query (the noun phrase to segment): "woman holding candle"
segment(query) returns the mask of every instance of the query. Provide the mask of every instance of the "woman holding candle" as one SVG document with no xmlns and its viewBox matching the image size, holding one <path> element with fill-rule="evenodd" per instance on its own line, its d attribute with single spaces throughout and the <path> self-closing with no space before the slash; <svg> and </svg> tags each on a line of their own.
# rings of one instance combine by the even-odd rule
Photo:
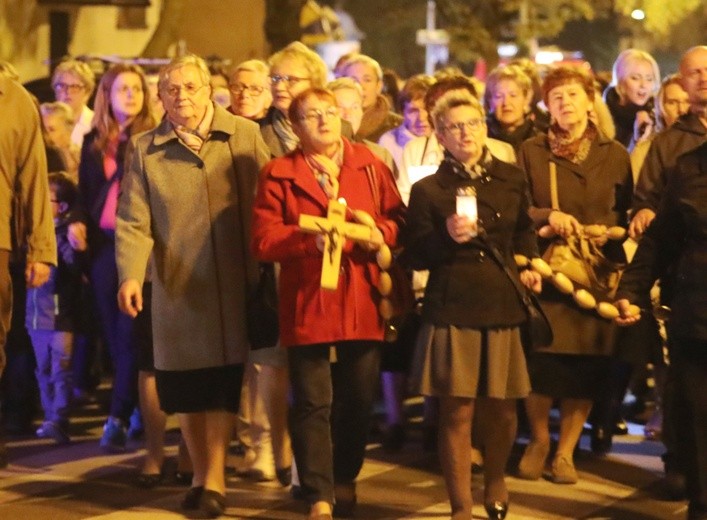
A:
<svg viewBox="0 0 707 520">
<path fill-rule="evenodd" d="M 491 419 L 482 422 L 482 442 L 485 449 L 485 506 L 490 518 L 503 519 L 508 510 L 508 492 L 504 479 L 504 471 L 516 433 L 516 399 L 526 397 L 530 389 L 519 328 L 527 317 L 514 282 L 506 271 L 506 265 L 528 289 L 540 290 L 540 276 L 528 269 L 517 274 L 513 253 L 536 257 L 536 241 L 528 211 L 526 176 L 517 167 L 494 158 L 486 147 L 487 132 L 483 109 L 477 100 L 466 92 L 450 91 L 440 98 L 432 113 L 437 138 L 446 150 L 444 159 L 436 173 L 414 184 L 411 192 L 407 226 L 404 239 L 409 262 L 414 269 L 430 269 L 423 307 L 423 325 L 418 342 L 413 374 L 421 393 L 439 398 L 439 454 L 451 503 L 453 520 L 470 520 L 472 516 L 470 428 L 476 409 Z"/>
</svg>

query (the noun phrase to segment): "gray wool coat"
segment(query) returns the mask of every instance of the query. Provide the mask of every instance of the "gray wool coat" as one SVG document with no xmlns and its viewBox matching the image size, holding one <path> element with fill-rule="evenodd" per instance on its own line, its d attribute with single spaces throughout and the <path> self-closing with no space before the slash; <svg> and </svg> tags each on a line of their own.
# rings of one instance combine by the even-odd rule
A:
<svg viewBox="0 0 707 520">
<path fill-rule="evenodd" d="M 166 119 L 155 129 L 134 137 L 119 197 L 116 233 L 116 256 L 120 282 L 133 279 L 143 282 L 148 261 L 153 253 L 151 276 L 153 287 L 152 305 L 155 367 L 160 370 L 179 371 L 216 367 L 245 362 L 248 350 L 245 316 L 246 294 L 257 279 L 257 266 L 248 249 L 252 207 L 259 171 L 270 158 L 269 150 L 263 141 L 257 124 L 231 114 L 216 105 L 211 131 L 198 155 L 179 140 L 171 125 Z"/>
</svg>

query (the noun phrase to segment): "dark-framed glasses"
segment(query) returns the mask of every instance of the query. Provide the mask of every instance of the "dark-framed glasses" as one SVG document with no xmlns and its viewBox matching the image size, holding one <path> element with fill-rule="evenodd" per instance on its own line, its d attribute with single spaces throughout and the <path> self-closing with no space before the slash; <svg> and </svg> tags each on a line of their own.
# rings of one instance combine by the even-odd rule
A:
<svg viewBox="0 0 707 520">
<path fill-rule="evenodd" d="M 309 110 L 302 115 L 300 119 L 304 121 L 313 122 L 311 123 L 319 122 L 322 118 L 326 119 L 330 119 L 339 116 L 339 111 L 337 107 L 331 106 L 324 110 L 319 109 L 315 109 Z"/>
<path fill-rule="evenodd" d="M 287 75 L 274 74 L 269 76 L 273 85 L 277 85 L 278 83 L 283 82 L 286 87 L 290 87 L 302 81 L 309 81 L 311 78 L 306 78 Z"/>
<path fill-rule="evenodd" d="M 228 85 L 231 92 L 237 95 L 241 95 L 243 93 L 247 93 L 252 96 L 258 96 L 264 92 L 265 88 L 261 86 L 255 85 L 247 85 L 243 83 L 236 83 Z"/>
<path fill-rule="evenodd" d="M 81 91 L 85 88 L 83 84 L 75 83 L 71 84 L 60 82 L 56 82 L 53 86 L 54 91 L 59 92 L 65 92 L 73 94 L 77 93 Z"/>
<path fill-rule="evenodd" d="M 469 119 L 471 120 L 456 123 L 445 126 L 445 130 L 454 136 L 460 136 L 464 130 L 468 130 L 473 131 L 479 130 L 483 125 L 485 121 L 481 118 Z"/>
</svg>

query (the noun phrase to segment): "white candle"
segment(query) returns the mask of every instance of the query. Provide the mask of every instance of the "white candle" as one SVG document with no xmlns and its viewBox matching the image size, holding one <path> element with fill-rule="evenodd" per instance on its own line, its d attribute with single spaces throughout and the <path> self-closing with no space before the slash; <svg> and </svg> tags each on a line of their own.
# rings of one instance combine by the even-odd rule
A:
<svg viewBox="0 0 707 520">
<path fill-rule="evenodd" d="M 473 237 L 477 236 L 477 222 L 478 218 L 477 205 L 476 190 L 472 187 L 462 187 L 457 189 L 456 202 L 456 213 L 461 216 L 465 216 L 473 223 L 471 235 Z"/>
</svg>

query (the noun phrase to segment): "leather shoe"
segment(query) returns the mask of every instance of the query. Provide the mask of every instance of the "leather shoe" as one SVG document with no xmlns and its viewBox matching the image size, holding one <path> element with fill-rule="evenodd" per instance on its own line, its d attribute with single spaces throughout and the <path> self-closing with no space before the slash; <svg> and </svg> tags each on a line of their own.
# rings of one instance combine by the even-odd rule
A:
<svg viewBox="0 0 707 520">
<path fill-rule="evenodd" d="M 145 489 L 151 489 L 157 486 L 162 483 L 163 479 L 163 475 L 160 473 L 151 474 L 141 473 L 136 476 L 135 482 L 135 486 Z"/>
<path fill-rule="evenodd" d="M 626 422 L 623 418 L 621 418 L 615 423 L 614 428 L 613 434 L 616 435 L 627 435 L 629 432 L 628 426 Z"/>
<path fill-rule="evenodd" d="M 199 508 L 201 497 L 204 491 L 204 486 L 197 486 L 189 489 L 181 503 L 181 508 L 185 510 L 195 510 Z"/>
<path fill-rule="evenodd" d="M 590 438 L 590 445 L 592 453 L 596 455 L 605 455 L 611 451 L 613 442 L 613 436 L 603 427 L 596 426 L 592 428 Z"/>
<path fill-rule="evenodd" d="M 496 501 L 491 503 L 486 503 L 484 507 L 487 513 L 489 519 L 494 520 L 502 520 L 506 517 L 508 510 L 508 502 Z"/>
<path fill-rule="evenodd" d="M 335 502 L 333 506 L 333 516 L 339 518 L 348 518 L 352 516 L 357 504 L 356 485 L 353 483 L 337 484 L 336 483 L 334 492 L 335 496 Z"/>
<path fill-rule="evenodd" d="M 223 514 L 225 510 L 225 496 L 217 491 L 205 489 L 204 490 L 201 496 L 200 504 L 200 509 L 210 518 L 217 518 Z"/>
</svg>

